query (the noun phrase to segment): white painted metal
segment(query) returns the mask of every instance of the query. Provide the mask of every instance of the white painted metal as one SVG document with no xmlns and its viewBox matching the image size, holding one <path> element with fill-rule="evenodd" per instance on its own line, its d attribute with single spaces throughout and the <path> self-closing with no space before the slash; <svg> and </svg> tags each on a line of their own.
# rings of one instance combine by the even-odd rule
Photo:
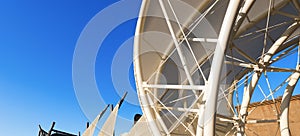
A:
<svg viewBox="0 0 300 136">
<path fill-rule="evenodd" d="M 240 10 L 240 11 L 236 20 L 236 24 L 234 26 L 234 32 L 235 32 L 239 29 L 243 22 L 249 11 L 253 5 L 255 1 L 256 0 L 245 0 L 243 5 Z"/>
<path fill-rule="evenodd" d="M 216 109 L 217 99 L 219 87 L 221 72 L 222 67 L 224 59 L 225 53 L 227 47 L 226 47 L 230 37 L 230 33 L 233 26 L 233 23 L 235 20 L 236 15 L 240 4 L 240 0 L 230 0 L 223 22 L 221 30 L 219 36 L 212 64 L 212 68 L 210 74 L 208 82 L 208 86 L 204 96 L 206 99 L 204 112 L 204 116 L 199 116 L 200 118 L 204 118 L 204 133 L 202 133 L 206 136 L 215 134 L 215 123 Z"/>
<path fill-rule="evenodd" d="M 194 85 L 194 82 L 192 78 L 191 74 L 188 69 L 186 59 L 184 55 L 180 46 L 179 47 L 179 42 L 178 42 L 176 37 L 175 35 L 175 31 L 174 31 L 167 13 L 166 9 L 162 0 L 159 0 L 160 5 L 166 22 L 172 38 L 177 51 L 181 62 L 183 66 L 185 74 L 186 74 L 188 81 L 191 84 L 189 85 Z"/>
<path fill-rule="evenodd" d="M 244 92 L 243 99 L 241 106 L 240 115 L 242 119 L 242 122 L 245 123 L 248 112 L 247 110 L 250 103 L 251 98 L 254 90 L 257 84 L 262 72 L 263 72 L 262 69 L 258 69 L 253 75 L 250 83 L 247 88 Z M 300 23 L 296 22 L 292 24 L 282 35 L 271 47 L 263 58 L 262 57 L 259 63 L 262 65 L 267 66 L 268 66 L 270 60 L 277 50 L 289 37 L 299 26 L 299 24 Z M 241 124 L 241 127 L 239 131 L 238 135 L 244 135 L 244 124 Z"/>
<path fill-rule="evenodd" d="M 166 109 L 173 110 L 184 111 L 197 113 L 199 110 L 200 109 L 190 109 L 184 108 L 170 107 L 156 107 L 159 109 Z"/>
<path fill-rule="evenodd" d="M 188 131 L 189 131 L 192 136 L 196 136 L 195 135 L 181 120 L 182 119 L 177 118 L 163 103 L 157 98 L 152 94 L 154 93 L 149 92 L 149 94 L 151 94 L 154 98 L 155 99 L 161 104 L 164 108 L 165 109 L 169 111 L 173 117 L 175 117 L 178 122 Z M 190 109 L 186 110 L 189 111 L 190 111 Z M 169 131 L 166 132 L 169 133 Z M 171 130 L 172 132 L 172 129 Z"/>
<path fill-rule="evenodd" d="M 298 21 L 297 21 L 294 23 L 289 27 L 288 28 L 282 35 L 279 39 L 278 37 L 278 41 L 277 39 L 276 41 L 269 50 L 266 54 L 263 59 L 263 63 L 270 63 L 268 62 L 272 59 L 271 58 L 275 53 L 280 46 L 290 37 L 293 32 L 295 32 L 296 29 L 299 28 L 299 24 L 300 25 Z"/>
<path fill-rule="evenodd" d="M 135 75 L 141 106 L 149 127 L 153 135 L 160 135 L 164 134 L 169 135 L 175 134 L 182 135 L 213 135 L 217 133 L 216 128 L 224 130 L 229 135 L 236 131 L 234 127 L 227 129 L 215 125 L 216 122 L 228 122 L 240 125 L 237 135 L 243 135 L 245 131 L 244 123 L 257 123 L 271 121 L 267 119 L 251 120 L 247 120 L 248 108 L 254 90 L 263 72 L 294 72 L 299 73 L 297 69 L 272 66 L 272 64 L 292 53 L 291 51 L 295 48 L 295 43 L 292 38 L 296 36 L 295 31 L 299 28 L 299 24 L 296 18 L 297 14 L 287 13 L 279 10 L 292 2 L 299 11 L 299 2 L 296 0 L 277 0 L 270 6 L 269 1 L 245 0 L 239 9 L 240 0 L 230 0 L 229 4 L 223 1 L 211 1 L 207 0 L 191 1 L 178 1 L 191 5 L 204 15 L 200 16 L 190 11 L 178 12 L 183 10 L 178 5 L 172 6 L 177 0 L 168 1 L 158 0 L 144 0 L 141 10 L 141 16 L 150 14 L 152 17 L 142 17 L 138 21 L 135 40 L 134 55 L 134 65 Z M 211 18 L 223 18 L 217 21 L 224 22 L 220 28 L 215 24 L 211 25 L 217 31 L 218 37 L 204 36 L 191 36 L 188 29 L 198 28 L 199 22 L 191 23 L 194 18 L 204 19 L 207 14 L 210 23 L 217 23 Z M 232 100 L 234 92 L 244 83 L 247 84 L 241 106 L 238 102 L 235 106 L 240 106 L 237 112 L 235 112 Z M 290 27 L 286 27 L 288 21 L 272 23 L 271 15 L 277 19 L 279 15 L 285 16 L 292 21 L 296 21 Z M 224 119 L 215 119 L 217 112 L 216 108 L 222 99 L 225 100 L 218 108 L 227 107 L 228 110 L 217 113 L 225 113 L 228 118 Z M 268 88 L 270 94 L 268 96 L 262 91 L 263 98 L 262 102 L 271 97 L 274 101 L 273 93 L 278 90 L 272 90 L 267 74 L 265 75 Z M 280 122 L 288 122 L 287 112 L 286 114 L 288 102 L 282 105 L 283 109 L 280 120 Z M 168 64 L 174 57 L 180 59 L 171 63 L 178 65 L 178 71 L 170 69 L 166 71 Z M 217 15 L 210 18 L 209 15 L 217 13 L 218 9 L 223 6 L 227 9 L 225 18 L 221 15 Z M 200 71 L 204 80 L 209 76 L 208 83 L 196 83 L 198 69 Z M 170 76 L 177 82 L 162 82 L 165 74 L 169 77 L 168 72 L 173 72 L 175 76 Z M 278 27 L 283 27 L 286 31 L 280 31 L 281 36 L 272 36 L 278 34 L 273 32 Z M 222 71 L 222 63 L 227 66 L 234 67 L 226 71 Z M 227 45 L 230 34 L 233 34 L 234 39 Z M 177 79 L 176 74 L 184 74 L 183 79 Z M 276 37 L 273 44 L 267 43 L 267 37 L 272 43 L 272 38 Z M 236 54 L 231 54 L 225 51 L 230 48 Z M 221 90 L 222 94 L 218 95 L 220 85 L 226 89 Z M 255 47 L 251 48 L 249 43 L 244 41 L 250 40 Z M 154 31 L 160 32 L 150 36 L 146 35 Z M 201 52 L 203 47 L 207 48 L 207 54 Z M 246 32 L 253 28 L 259 29 L 254 32 Z M 257 52 L 258 48 L 268 51 L 266 54 L 264 51 Z M 285 123 L 281 123 L 282 128 L 289 126 Z M 221 85 L 219 80 L 226 81 L 226 84 Z M 214 54 L 212 65 L 208 64 Z M 190 62 L 196 60 L 196 65 L 191 65 Z M 288 101 L 290 96 L 284 96 L 285 101 Z M 218 8 L 212 8 L 211 4 L 216 4 Z M 208 69 L 202 71 L 202 67 L 212 67 Z M 245 75 L 252 75 L 252 78 L 245 78 Z M 200 93 L 204 93 L 204 97 L 198 97 Z M 270 21 L 270 25 L 262 20 Z M 246 38 L 255 34 L 254 38 Z M 263 40 L 258 38 L 266 36 Z M 200 44 L 206 44 L 211 46 L 205 46 Z M 149 50 L 153 52 L 151 57 Z M 282 133 L 286 133 L 284 129 L 282 129 Z M 159 15 L 160 19 L 154 18 Z M 192 116 L 191 120 L 186 117 Z M 217 46 L 212 45 L 216 43 L 217 38 Z M 226 73 L 220 77 L 222 72 Z M 191 8 L 184 8 L 185 11 Z M 209 8 L 209 12 L 204 11 Z M 235 14 L 238 10 L 240 14 Z M 271 36 L 265 32 L 271 33 Z M 262 25 L 258 26 L 262 21 Z M 146 36 L 142 36 L 144 32 Z M 178 56 L 174 55 L 176 52 Z M 236 114 L 239 113 L 240 117 Z M 244 38 L 248 40 L 242 40 Z"/>
<path fill-rule="evenodd" d="M 149 125 L 151 131 L 153 135 L 157 136 L 161 135 L 159 130 L 155 122 L 155 118 L 152 116 L 148 116 L 152 114 L 151 113 L 150 107 L 147 106 L 148 101 L 147 100 L 146 96 L 145 91 L 139 91 L 139 97 L 142 109 L 144 114 L 147 114 L 146 119 Z M 134 39 L 136 43 L 139 43 L 140 40 L 139 35 L 142 32 L 141 27 L 143 18 L 141 16 L 138 20 Z M 137 89 L 143 90 L 142 83 L 142 79 L 141 75 L 137 75 L 135 74 L 136 83 L 137 85 Z M 135 64 L 134 71 L 136 73 L 141 73 L 140 65 L 140 61 L 138 59 L 134 59 L 134 66 Z M 142 3 L 140 13 L 140 15 L 143 15 L 143 13 L 146 8 L 147 3 L 149 2 L 148 0 L 144 0 Z M 139 57 L 139 47 L 141 46 L 134 46 L 134 55 L 135 57 Z"/>
<path fill-rule="evenodd" d="M 290 136 L 289 121 L 289 108 L 290 100 L 292 96 L 294 89 L 300 77 L 300 73 L 299 72 L 295 72 L 290 76 L 290 80 L 287 87 L 286 88 L 284 94 L 283 93 L 280 109 L 281 112 L 280 117 L 280 127 L 281 135 L 284 136 Z M 299 66 L 297 66 L 297 69 L 299 69 Z"/>
<path fill-rule="evenodd" d="M 190 38 L 189 40 L 193 41 L 202 42 L 208 42 L 217 43 L 218 39 L 210 38 Z"/>
<path fill-rule="evenodd" d="M 148 84 L 144 83 L 143 86 L 145 88 L 154 88 L 169 89 L 184 90 L 197 90 L 201 91 L 204 90 L 205 86 L 199 85 L 169 85 L 155 84 L 157 85 L 153 84 Z"/>
<path fill-rule="evenodd" d="M 170 136 L 170 133 L 167 128 L 165 124 L 158 113 L 158 111 L 156 109 L 155 104 L 152 100 L 148 94 L 148 99 L 152 108 L 154 111 L 156 115 L 157 119 L 160 123 L 162 128 L 163 128 L 164 131 L 167 136 Z"/>
<path fill-rule="evenodd" d="M 254 0 L 255 4 L 250 6 L 255 6 L 250 15 L 248 12 L 248 19 L 252 20 L 251 21 L 251 24 L 250 22 L 246 23 L 242 23 L 239 30 L 238 29 L 235 35 L 235 38 L 239 37 L 241 34 L 248 30 L 252 27 L 257 23 L 263 19 L 265 19 L 268 13 L 268 5 L 264 5 L 264 3 L 269 3 L 269 1 Z M 279 9 L 286 5 L 291 0 L 277 0 L 272 4 L 274 5 L 273 9 Z M 256 4 L 258 5 L 255 5 Z"/>
</svg>

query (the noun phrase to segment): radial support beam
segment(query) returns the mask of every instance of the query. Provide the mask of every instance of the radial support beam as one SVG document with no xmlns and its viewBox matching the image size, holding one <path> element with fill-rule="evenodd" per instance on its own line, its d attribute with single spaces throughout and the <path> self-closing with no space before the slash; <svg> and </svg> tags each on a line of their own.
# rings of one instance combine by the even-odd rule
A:
<svg viewBox="0 0 300 136">
<path fill-rule="evenodd" d="M 187 61 L 184 54 L 183 55 L 183 51 L 181 50 L 179 42 L 177 40 L 177 36 L 176 38 L 175 32 L 172 26 L 171 21 L 169 17 L 165 7 L 164 4 L 163 0 L 158 0 L 163 14 L 170 33 L 176 49 L 179 56 L 181 62 L 183 66 L 184 71 L 187 77 L 189 84 L 193 86 L 194 84 L 194 82 L 192 78 L 191 73 L 190 73 L 187 65 Z M 180 123 L 183 116 L 181 118 L 177 120 L 174 124 L 178 124 L 179 121 Z M 197 92 L 194 90 L 192 90 L 195 95 L 197 96 Z M 178 21 L 177 23 L 179 23 Z M 171 130 L 172 132 L 172 129 Z"/>
<path fill-rule="evenodd" d="M 148 84 L 144 83 L 143 86 L 144 88 L 148 88 L 163 89 L 168 89 L 183 90 L 204 90 L 204 86 L 200 85 L 170 85 L 164 84 L 166 85 L 162 84 Z"/>
<path fill-rule="evenodd" d="M 229 91 L 228 97 L 227 95 L 228 104 L 230 104 L 230 105 L 226 107 L 229 108 L 234 108 L 233 98 L 234 92 L 234 91 L 236 88 L 236 86 L 238 82 L 239 81 L 235 79 L 233 82 L 233 83 L 229 88 L 228 93 Z M 231 110 L 228 111 L 232 111 L 233 116 L 235 113 L 234 109 L 233 111 Z"/>
<path fill-rule="evenodd" d="M 243 33 L 248 30 L 252 27 L 257 23 L 261 21 L 262 19 L 266 18 L 266 17 L 268 13 L 268 11 L 266 11 L 264 12 L 255 18 L 254 18 L 250 21 L 252 22 L 245 25 L 239 29 L 237 31 L 235 35 L 235 38 L 237 38 Z M 272 8 L 276 9 L 280 9 L 290 2 L 290 0 L 284 0 L 280 1 L 279 3 L 277 3 L 275 7 Z"/>
<path fill-rule="evenodd" d="M 236 62 L 230 61 L 225 61 L 225 64 L 229 64 L 241 67 L 253 69 L 256 67 L 259 67 L 257 65 L 245 63 Z"/>
<path fill-rule="evenodd" d="M 269 60 L 270 61 L 272 57 L 278 49 L 289 37 L 299 26 L 299 24 L 300 23 L 296 22 L 292 24 L 282 35 L 271 47 L 264 57 L 263 59 L 262 57 L 260 63 L 264 63 L 263 65 L 265 66 L 269 64 Z M 257 71 L 253 74 L 251 83 L 249 84 L 247 89 L 244 93 L 243 101 L 241 107 L 240 115 L 243 116 L 245 116 L 247 113 L 247 108 L 250 102 L 251 97 L 254 89 L 257 83 L 259 78 L 260 78 L 261 72 L 262 71 Z"/>
<path fill-rule="evenodd" d="M 253 93 L 254 89 L 256 86 L 261 75 L 261 72 L 255 72 L 252 76 L 251 82 L 250 82 L 245 90 L 244 89 L 243 100 L 241 106 L 240 112 L 240 116 L 242 119 L 243 124 L 239 124 L 241 125 L 239 129 L 238 127 L 239 130 L 237 135 L 240 136 L 244 135 L 245 127 L 244 125 L 246 121 L 247 111 L 249 103 L 250 103 L 251 97 Z"/>
<path fill-rule="evenodd" d="M 242 119 L 242 123 L 240 127 L 237 135 L 244 135 L 245 126 L 244 126 L 248 112 L 247 113 L 248 106 L 250 103 L 251 98 L 254 90 L 261 75 L 262 71 L 256 71 L 253 75 L 251 80 L 250 83 L 247 88 L 244 92 L 243 99 L 241 106 L 240 115 Z M 262 57 L 259 63 L 262 65 L 267 66 L 268 66 L 270 61 L 273 56 L 277 51 L 279 48 L 289 37 L 299 26 L 299 24 L 297 21 L 290 26 L 288 28 L 281 36 L 281 37 L 276 40 L 276 41 L 271 47 L 263 58 Z"/>
<path fill-rule="evenodd" d="M 148 94 L 148 99 L 153 110 L 157 118 L 158 122 L 160 122 L 160 125 L 164 131 L 167 136 L 170 136 L 170 133 L 167 128 L 165 124 L 160 116 L 158 111 L 156 109 L 155 104 L 152 100 Z M 154 95 L 153 97 L 155 97 Z"/>
<path fill-rule="evenodd" d="M 195 136 L 194 132 L 193 132 L 181 121 L 183 116 L 186 116 L 186 113 L 194 106 L 196 102 L 193 102 L 192 106 L 179 118 L 171 111 L 167 108 L 165 104 L 161 102 L 158 98 L 154 96 L 152 92 L 147 89 L 148 93 L 149 91 L 149 94 L 153 95 L 151 96 L 158 101 L 171 115 L 172 116 L 177 120 L 177 122 L 173 124 L 175 124 L 179 123 L 180 124 L 185 128 L 186 128 L 187 132 L 188 130 L 192 136 Z M 171 128 L 173 127 L 171 127 L 168 132 L 169 132 L 171 133 L 174 129 Z M 197 101 L 199 98 L 199 97 L 195 100 Z M 177 126 L 176 124 L 175 126 Z"/>
<path fill-rule="evenodd" d="M 252 124 L 265 123 L 276 123 L 279 121 L 276 119 L 263 119 L 261 120 L 247 120 L 246 123 L 248 124 Z M 285 134 L 284 136 L 286 136 Z"/>
<path fill-rule="evenodd" d="M 290 100 L 292 96 L 293 92 L 298 81 L 300 76 L 300 74 L 299 72 L 295 72 L 290 76 L 290 80 L 286 88 L 282 98 L 280 109 L 281 113 L 280 118 L 280 127 L 281 135 L 284 136 L 289 136 L 291 135 L 289 129 L 289 110 Z"/>
<path fill-rule="evenodd" d="M 204 96 L 207 101 L 205 103 L 203 108 L 203 106 L 198 110 L 203 110 L 204 112 L 202 115 L 200 114 L 198 119 L 197 132 L 197 136 L 203 135 L 208 136 L 216 135 L 215 134 L 215 123 L 217 98 L 219 89 L 219 85 L 222 66 L 223 65 L 226 48 L 230 37 L 230 33 L 234 23 L 238 8 L 240 4 L 240 0 L 230 0 L 229 4 L 227 8 L 220 32 L 218 40 L 216 47 L 214 56 L 211 68 L 212 68 L 210 74 L 208 81 L 207 90 L 204 91 L 205 95 Z M 203 130 L 201 126 L 205 126 Z M 198 111 L 201 113 L 203 111 Z"/>
<path fill-rule="evenodd" d="M 290 55 L 290 53 L 296 52 L 292 50 L 294 49 L 299 46 L 295 43 L 293 44 L 295 45 L 290 45 L 290 47 L 288 49 L 281 53 L 270 61 L 268 62 L 271 64 L 281 59 L 286 57 L 286 56 Z M 298 37 L 297 39 L 299 39 Z M 298 41 L 297 42 L 298 44 Z"/>
<path fill-rule="evenodd" d="M 297 22 L 293 23 L 291 26 L 290 25 L 287 29 L 281 36 L 281 37 L 276 40 L 276 41 L 271 47 L 265 56 L 264 55 L 263 62 L 265 63 L 269 63 L 269 62 L 274 54 L 275 54 L 278 49 L 290 36 L 298 27 L 299 29 L 299 22 Z"/>
<path fill-rule="evenodd" d="M 300 70 L 297 70 L 289 68 L 285 68 L 271 67 L 267 67 L 265 71 L 270 72 L 297 72 Z"/>
<path fill-rule="evenodd" d="M 161 8 L 166 22 L 170 33 L 174 43 L 176 49 L 179 56 L 181 62 L 183 66 L 185 73 L 190 84 L 190 85 L 194 85 L 194 83 L 191 75 L 189 71 L 187 66 L 187 62 L 185 57 L 181 49 L 178 41 L 177 40 L 177 36 L 176 38 L 175 32 L 171 24 L 170 18 L 168 16 L 166 9 L 164 5 L 163 0 L 159 0 L 159 3 Z"/>
<path fill-rule="evenodd" d="M 253 5 L 256 0 L 245 0 L 245 1 L 242 7 L 239 12 L 239 14 L 236 20 L 236 22 L 234 28 L 233 27 L 235 34 L 237 31 L 240 27 L 242 23 L 246 17 L 249 11 Z M 234 33 L 233 35 L 235 35 Z"/>
<path fill-rule="evenodd" d="M 187 112 L 185 111 L 196 113 L 198 112 L 198 109 L 191 109 L 187 108 L 173 107 L 156 107 L 161 110 L 163 109 L 174 110 L 175 110 L 183 112 Z"/>
</svg>

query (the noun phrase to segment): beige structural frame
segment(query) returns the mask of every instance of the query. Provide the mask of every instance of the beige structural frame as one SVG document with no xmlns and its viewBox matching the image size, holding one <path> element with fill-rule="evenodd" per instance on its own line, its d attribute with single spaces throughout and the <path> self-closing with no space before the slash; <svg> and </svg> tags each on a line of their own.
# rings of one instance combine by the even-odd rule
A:
<svg viewBox="0 0 300 136">
<path fill-rule="evenodd" d="M 299 33 L 300 5 L 298 0 L 220 0 L 181 1 L 173 0 L 144 0 L 141 7 L 140 16 L 137 23 L 134 47 L 134 69 L 139 98 L 143 112 L 143 118 L 146 122 L 152 135 L 191 135 L 195 136 L 208 135 L 245 135 L 247 132 L 246 123 L 279 122 L 281 135 L 290 135 L 289 124 L 289 103 L 300 76 L 299 71 Z M 251 112 L 248 108 L 255 93 L 259 91 L 263 97 L 262 102 L 271 98 L 275 102 L 275 94 L 282 90 L 280 95 L 282 99 L 277 120 L 259 119 L 250 121 L 247 117 Z M 290 74 L 275 88 L 271 83 L 269 77 L 271 72 Z M 274 65 L 278 62 L 294 55 L 298 59 L 294 68 Z M 259 85 L 260 80 L 265 80 L 266 91 Z M 238 91 L 243 93 L 242 99 Z"/>
</svg>

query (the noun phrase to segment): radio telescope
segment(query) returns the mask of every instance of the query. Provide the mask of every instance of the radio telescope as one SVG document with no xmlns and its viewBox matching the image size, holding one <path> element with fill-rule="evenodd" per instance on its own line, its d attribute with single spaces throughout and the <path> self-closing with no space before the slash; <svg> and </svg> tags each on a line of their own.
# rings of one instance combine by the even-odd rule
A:
<svg viewBox="0 0 300 136">
<path fill-rule="evenodd" d="M 270 135 L 290 135 L 294 133 L 289 119 L 290 103 L 294 93 L 299 93 L 296 86 L 300 75 L 299 71 L 300 51 L 299 46 L 300 0 L 143 0 L 136 31 L 134 49 L 134 69 L 139 98 L 143 112 L 143 117 L 150 131 L 150 135 L 190 135 L 194 136 L 209 135 L 257 135 L 253 128 L 270 123 L 274 123 L 272 131 L 264 132 Z M 270 116 L 260 113 L 261 116 L 252 116 L 266 101 L 270 110 L 265 110 Z"/>
</svg>

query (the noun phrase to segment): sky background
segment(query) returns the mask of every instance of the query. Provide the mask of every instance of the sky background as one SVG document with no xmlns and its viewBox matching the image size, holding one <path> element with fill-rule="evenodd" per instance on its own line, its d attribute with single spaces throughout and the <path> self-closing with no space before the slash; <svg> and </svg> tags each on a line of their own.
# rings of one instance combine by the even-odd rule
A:
<svg viewBox="0 0 300 136">
<path fill-rule="evenodd" d="M 120 56 L 124 55 L 129 58 L 132 58 L 132 37 L 134 34 L 137 18 L 127 20 L 116 27 L 106 36 L 96 57 L 95 68 L 95 77 L 99 92 L 105 103 L 93 103 L 91 114 L 87 115 L 82 108 L 77 99 L 72 80 L 72 65 L 74 53 L 78 39 L 86 26 L 96 14 L 102 11 L 114 3 L 119 2 L 116 0 L 21 0 L 2 0 L 0 3 L 0 122 L 0 135 L 7 136 L 33 136 L 38 134 L 38 127 L 39 123 L 46 131 L 50 128 L 52 121 L 56 122 L 55 129 L 62 130 L 76 134 L 85 130 L 86 122 L 92 120 L 106 104 L 116 104 L 120 98 L 123 90 L 118 90 L 112 82 L 112 67 L 117 51 Z M 116 133 L 117 135 L 128 130 L 132 125 L 132 121 L 134 114 L 141 113 L 139 106 L 131 103 L 125 102 L 120 110 Z M 127 99 L 131 102 L 137 100 L 135 89 L 132 64 L 123 73 L 128 79 L 132 88 Z M 122 6 L 129 12 L 138 14 L 139 6 L 142 0 L 126 0 L 136 2 L 135 7 L 129 6 Z M 109 17 L 102 20 L 106 21 L 112 18 L 117 18 L 120 11 L 112 11 Z M 278 63 L 287 67 L 292 67 L 295 65 L 286 61 Z M 273 76 L 273 82 L 281 83 L 277 76 Z M 264 98 L 259 95 L 254 96 L 253 101 Z M 297 54 L 286 60 L 294 62 Z M 267 91 L 266 85 L 261 86 Z M 114 63 L 120 63 L 123 61 L 118 61 Z M 119 50 L 122 45 L 123 50 Z M 103 124 L 103 119 L 99 124 Z M 94 29 L 103 29 L 100 27 Z"/>
<path fill-rule="evenodd" d="M 53 121 L 57 122 L 55 128 L 76 134 L 85 129 L 86 123 L 89 120 L 82 110 L 77 100 L 74 90 L 72 80 L 72 67 L 73 55 L 77 41 L 82 31 L 91 19 L 99 12 L 118 0 L 26 0 L 10 0 L 8 1 L 0 1 L 0 102 L 0 127 L 1 135 L 14 136 L 30 136 L 38 134 L 38 125 L 40 124 L 47 132 Z M 111 82 L 110 67 L 114 54 L 120 45 L 129 38 L 133 36 L 135 29 L 136 19 L 132 19 L 122 24 L 113 30 L 105 40 L 101 48 L 103 54 L 98 54 L 96 64 L 96 74 L 97 84 L 101 84 L 100 90 L 107 90 L 104 92 L 100 92 L 106 103 L 117 103 L 120 96 L 116 93 Z M 139 107 L 131 104 L 125 103 L 124 107 L 129 107 L 131 112 L 123 108 L 120 112 L 120 116 L 129 120 L 133 119 L 134 113 L 141 113 Z M 134 83 L 132 73 L 132 66 L 127 74 L 134 89 Z M 129 50 L 128 54 L 132 56 L 132 51 Z M 126 131 L 126 127 L 118 132 Z M 135 12 L 140 7 L 136 7 Z M 98 111 L 103 110 L 99 108 Z M 140 1 L 135 2 L 140 3 Z"/>
</svg>

